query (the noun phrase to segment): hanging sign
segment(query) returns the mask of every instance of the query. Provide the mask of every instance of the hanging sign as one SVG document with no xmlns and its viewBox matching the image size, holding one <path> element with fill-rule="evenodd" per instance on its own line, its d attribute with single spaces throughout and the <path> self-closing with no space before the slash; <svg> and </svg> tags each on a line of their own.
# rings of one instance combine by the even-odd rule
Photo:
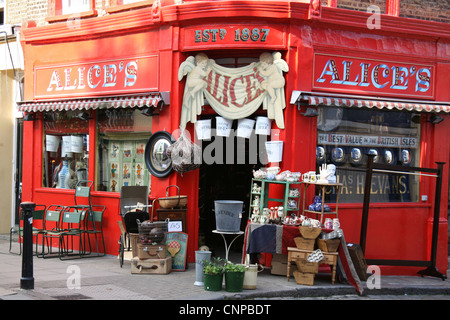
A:
<svg viewBox="0 0 450 320">
<path fill-rule="evenodd" d="M 268 118 L 274 119 L 279 128 L 284 129 L 284 123 L 283 110 L 286 105 L 284 90 L 285 82 L 283 72 L 288 72 L 288 65 L 281 57 L 279 51 L 272 54 L 266 52 L 260 55 L 260 61 L 241 68 L 228 68 L 217 65 L 214 61 L 202 53 L 189 57 L 180 65 L 178 77 L 180 82 L 187 75 L 181 114 L 181 128 L 185 128 L 187 122 L 195 123 L 204 103 L 204 97 L 218 114 L 227 119 L 241 119 L 253 114 L 262 104 L 267 113 Z"/>
<path fill-rule="evenodd" d="M 434 83 L 435 69 L 433 65 L 415 64 L 378 60 L 356 58 L 352 57 L 327 55 L 316 53 L 314 56 L 314 73 L 313 86 L 317 89 L 324 89 L 338 91 L 351 91 L 360 92 L 364 94 L 381 94 L 397 96 L 432 98 L 434 94 Z"/>
</svg>

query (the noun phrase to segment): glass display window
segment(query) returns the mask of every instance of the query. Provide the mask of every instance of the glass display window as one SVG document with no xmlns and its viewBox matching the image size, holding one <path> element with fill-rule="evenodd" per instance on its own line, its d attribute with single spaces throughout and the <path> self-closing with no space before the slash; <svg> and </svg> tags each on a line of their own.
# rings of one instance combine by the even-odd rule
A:
<svg viewBox="0 0 450 320">
<path fill-rule="evenodd" d="M 97 155 L 97 171 L 96 187 L 98 191 L 120 192 L 122 186 L 139 185 L 146 185 L 150 188 L 150 174 L 146 166 L 145 159 L 145 147 L 149 139 L 152 134 L 151 117 L 142 114 L 141 109 L 108 109 L 97 111 L 98 146 Z"/>
<path fill-rule="evenodd" d="M 88 119 L 87 113 L 76 111 L 61 111 L 59 112 L 44 112 L 43 117 L 44 132 L 43 171 L 43 187 L 49 187 L 65 189 L 74 189 L 78 180 L 88 180 L 89 138 Z"/>
<path fill-rule="evenodd" d="M 336 166 L 336 172 L 337 182 L 342 183 L 341 194 L 340 201 L 350 203 L 362 203 L 363 199 L 365 182 L 365 172 L 368 154 L 374 154 L 374 162 L 392 165 L 413 166 L 419 166 L 420 146 L 420 128 L 421 116 L 416 113 L 378 110 L 331 107 L 318 107 L 319 114 L 317 121 L 316 172 L 318 172 L 322 164 L 332 164 Z M 391 174 L 374 172 L 372 181 L 371 202 L 419 202 L 419 177 L 402 173 Z M 330 198 L 335 197 L 331 193 Z"/>
</svg>

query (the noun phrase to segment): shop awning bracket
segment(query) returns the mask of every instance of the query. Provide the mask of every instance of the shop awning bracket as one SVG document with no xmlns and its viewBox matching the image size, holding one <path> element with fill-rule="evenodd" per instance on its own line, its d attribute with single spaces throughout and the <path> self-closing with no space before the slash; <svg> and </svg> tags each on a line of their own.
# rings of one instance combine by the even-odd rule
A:
<svg viewBox="0 0 450 320">
<path fill-rule="evenodd" d="M 170 104 L 170 92 L 156 92 L 154 93 L 145 93 L 137 95 L 111 96 L 105 97 L 87 98 L 60 100 L 50 100 L 30 101 L 18 102 L 18 110 L 24 112 L 58 111 L 69 110 L 110 109 L 125 108 L 129 107 L 136 108 L 153 107 L 162 109 L 163 106 Z"/>
<path fill-rule="evenodd" d="M 440 101 L 416 100 L 382 98 L 374 96 L 366 96 L 339 94 L 336 94 L 324 92 L 307 92 L 295 90 L 291 94 L 290 104 L 296 104 L 299 108 L 302 106 L 312 106 L 345 107 L 362 108 L 362 107 L 387 110 L 395 110 L 417 112 L 436 112 L 450 113 L 450 102 Z"/>
<path fill-rule="evenodd" d="M 438 235 L 441 197 L 442 177 L 444 162 L 436 162 L 438 169 L 414 167 L 408 167 L 393 165 L 377 164 L 373 162 L 374 155 L 368 154 L 365 185 L 364 192 L 364 199 L 361 226 L 360 241 L 360 245 L 363 252 L 365 252 L 370 200 L 370 193 L 372 181 L 372 176 L 373 172 L 378 172 L 403 173 L 408 172 L 408 174 L 415 172 L 423 172 L 432 173 L 424 175 L 436 177 L 434 210 L 432 234 L 431 253 L 429 261 L 401 260 L 366 259 L 367 264 L 398 266 L 416 266 L 420 267 L 425 266 L 427 268 L 418 272 L 421 276 L 432 276 L 440 278 L 443 280 L 447 279 L 447 276 L 439 272 L 436 267 L 436 263 Z M 425 174 L 416 174 L 420 176 Z"/>
</svg>

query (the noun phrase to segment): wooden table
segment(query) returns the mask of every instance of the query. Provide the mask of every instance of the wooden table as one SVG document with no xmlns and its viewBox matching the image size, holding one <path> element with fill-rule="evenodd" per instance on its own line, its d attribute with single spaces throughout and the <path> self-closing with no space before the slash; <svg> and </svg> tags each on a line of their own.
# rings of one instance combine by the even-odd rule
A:
<svg viewBox="0 0 450 320">
<path fill-rule="evenodd" d="M 288 251 L 287 272 L 287 280 L 289 281 L 290 274 L 290 270 L 291 262 L 298 260 L 306 260 L 308 255 L 314 251 L 298 249 L 294 247 L 288 247 Z M 338 252 L 322 252 L 324 257 L 322 261 L 318 262 L 321 264 L 329 264 L 332 269 L 332 284 L 334 284 L 335 280 L 337 261 L 338 256 Z"/>
</svg>

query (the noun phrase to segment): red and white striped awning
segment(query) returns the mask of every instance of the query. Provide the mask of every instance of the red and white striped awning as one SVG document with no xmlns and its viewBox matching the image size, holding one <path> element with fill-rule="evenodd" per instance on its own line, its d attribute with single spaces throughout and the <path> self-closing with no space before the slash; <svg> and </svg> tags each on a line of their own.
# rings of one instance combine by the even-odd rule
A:
<svg viewBox="0 0 450 320">
<path fill-rule="evenodd" d="M 319 95 L 315 93 L 309 93 L 297 91 L 294 91 L 291 98 L 291 104 L 306 102 L 310 105 L 323 106 L 352 107 L 362 108 L 361 107 L 371 108 L 386 109 L 390 110 L 395 109 L 400 110 L 420 112 L 443 112 L 450 113 L 450 102 L 437 102 L 402 100 L 394 100 L 380 99 L 366 96 L 362 97 L 338 95 Z"/>
<path fill-rule="evenodd" d="M 92 98 L 88 98 L 68 100 L 37 101 L 27 102 L 18 102 L 18 110 L 24 112 L 54 111 L 83 110 L 96 109 L 117 108 L 136 107 L 140 108 L 144 107 L 159 106 L 164 102 L 159 92 L 151 94 L 127 96 Z"/>
</svg>

